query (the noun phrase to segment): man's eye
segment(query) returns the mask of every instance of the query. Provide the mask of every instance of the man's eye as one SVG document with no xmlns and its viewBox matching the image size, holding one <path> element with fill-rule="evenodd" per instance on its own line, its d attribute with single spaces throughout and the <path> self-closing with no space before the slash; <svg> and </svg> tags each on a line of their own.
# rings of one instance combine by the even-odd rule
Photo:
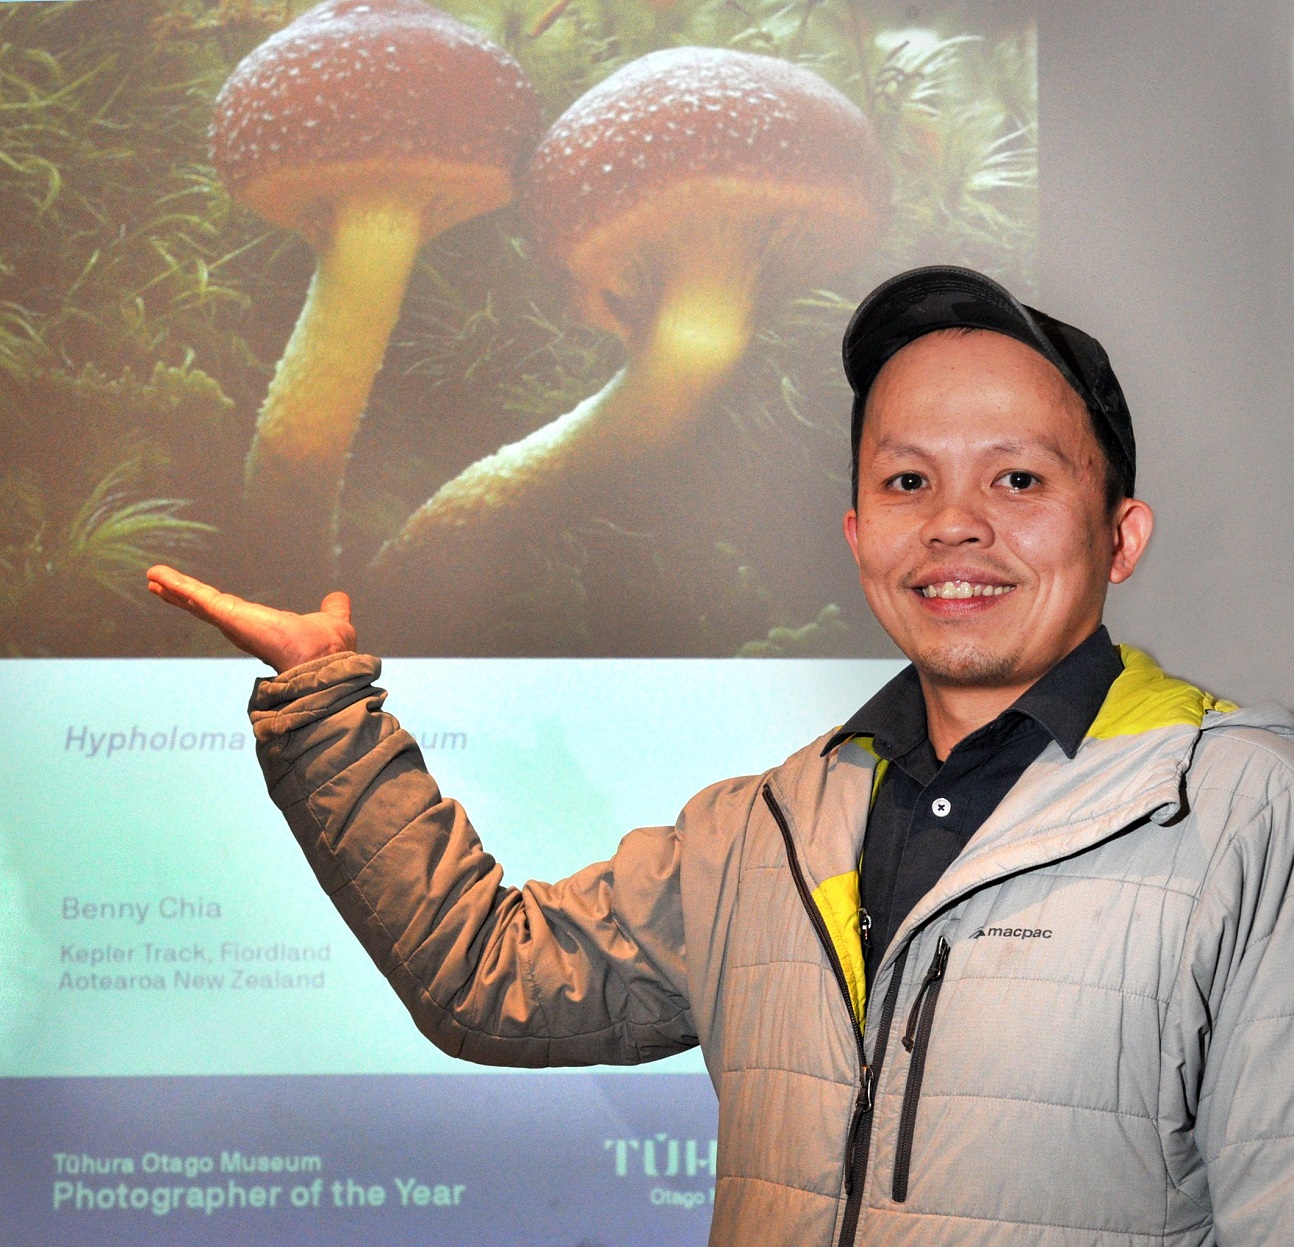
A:
<svg viewBox="0 0 1294 1247">
<path fill-rule="evenodd" d="M 1004 474 L 1000 479 L 1008 488 L 1018 491 L 1028 490 L 1037 484 L 1039 479 L 1033 473 L 1021 470 L 1014 470 Z"/>
<path fill-rule="evenodd" d="M 899 491 L 910 492 L 920 489 L 925 483 L 925 478 L 920 474 L 913 472 L 903 472 L 892 478 L 889 483 L 890 487 Z"/>
</svg>

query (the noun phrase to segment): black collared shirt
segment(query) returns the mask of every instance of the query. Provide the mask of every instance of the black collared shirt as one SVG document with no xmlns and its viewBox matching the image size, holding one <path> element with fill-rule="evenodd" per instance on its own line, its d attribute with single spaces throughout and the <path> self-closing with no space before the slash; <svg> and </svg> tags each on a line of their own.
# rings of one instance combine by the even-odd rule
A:
<svg viewBox="0 0 1294 1247">
<path fill-rule="evenodd" d="M 828 743 L 825 753 L 852 735 L 872 735 L 875 752 L 890 763 L 876 796 L 865 839 L 860 882 L 863 907 L 871 921 L 870 938 L 864 945 L 867 982 L 872 983 L 888 943 L 907 914 L 934 885 L 1026 769 L 1052 739 L 1072 758 L 1122 669 L 1122 660 L 1103 626 L 1043 676 L 998 717 L 961 740 L 941 765 L 928 738 L 925 707 L 916 670 L 909 666 L 873 696 Z"/>
</svg>

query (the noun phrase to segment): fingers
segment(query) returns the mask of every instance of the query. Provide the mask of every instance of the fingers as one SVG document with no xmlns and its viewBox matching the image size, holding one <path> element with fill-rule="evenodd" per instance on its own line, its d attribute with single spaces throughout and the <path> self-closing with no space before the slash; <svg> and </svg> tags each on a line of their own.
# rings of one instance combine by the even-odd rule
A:
<svg viewBox="0 0 1294 1247">
<path fill-rule="evenodd" d="M 169 587 L 180 574 L 173 569 L 165 565 L 156 565 L 149 568 L 146 573 L 148 591 L 166 600 L 174 601 L 172 591 Z"/>
<path fill-rule="evenodd" d="M 221 592 L 212 586 L 165 565 L 155 565 L 146 572 L 149 591 L 170 604 L 178 606 L 207 621 L 218 623 L 227 619 L 232 610 L 241 604 L 241 599 Z"/>
<path fill-rule="evenodd" d="M 217 592 L 213 587 L 165 565 L 155 565 L 146 572 L 149 590 L 169 601 L 179 603 L 186 600 L 199 600 L 204 589 L 208 596 L 216 596 Z"/>
<path fill-rule="evenodd" d="M 355 648 L 356 639 L 351 620 L 351 605 L 349 595 L 337 590 L 324 597 L 319 613 L 304 616 L 252 602 L 225 592 L 165 565 L 155 565 L 146 572 L 149 591 L 166 602 L 182 608 L 204 622 L 214 625 L 236 646 L 280 670 L 310 659 Z"/>
<path fill-rule="evenodd" d="M 159 564 L 151 567 L 147 570 L 146 575 L 150 590 L 156 592 L 160 589 L 175 591 L 201 583 L 169 566 Z"/>
<path fill-rule="evenodd" d="M 169 604 L 189 610 L 191 605 L 188 595 L 179 592 L 173 587 L 179 574 L 167 567 L 149 568 L 147 585 L 148 591 Z"/>
</svg>

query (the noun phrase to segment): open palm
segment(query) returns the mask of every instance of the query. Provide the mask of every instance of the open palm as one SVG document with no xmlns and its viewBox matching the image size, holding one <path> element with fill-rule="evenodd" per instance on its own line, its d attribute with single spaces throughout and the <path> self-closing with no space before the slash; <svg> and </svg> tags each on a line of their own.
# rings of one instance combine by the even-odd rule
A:
<svg viewBox="0 0 1294 1247">
<path fill-rule="evenodd" d="M 147 569 L 148 591 L 219 629 L 235 646 L 267 663 L 279 672 L 319 657 L 356 649 L 356 633 L 350 619 L 350 599 L 344 592 L 332 592 L 323 599 L 319 612 L 300 614 L 241 599 L 162 564 Z"/>
</svg>

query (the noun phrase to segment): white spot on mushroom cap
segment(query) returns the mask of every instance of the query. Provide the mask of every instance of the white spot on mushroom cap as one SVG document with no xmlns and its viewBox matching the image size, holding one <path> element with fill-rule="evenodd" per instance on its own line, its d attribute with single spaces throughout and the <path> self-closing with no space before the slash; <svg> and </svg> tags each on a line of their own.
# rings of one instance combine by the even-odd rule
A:
<svg viewBox="0 0 1294 1247">
<path fill-rule="evenodd" d="M 351 0 L 327 0 L 263 42 L 236 67 L 217 98 L 211 129 L 212 155 L 218 170 L 232 184 L 305 159 L 313 143 L 331 159 L 342 157 L 355 138 L 369 146 L 365 159 L 386 150 L 407 155 L 444 155 L 471 147 L 473 158 L 511 166 L 521 143 L 536 136 L 540 111 L 534 93 L 516 61 L 486 37 L 420 0 L 381 0 L 357 5 Z M 254 147 L 264 160 L 271 139 L 281 147 L 267 168 L 252 168 L 245 157 Z M 394 81 L 398 77 L 401 89 L 413 85 L 403 111 L 390 108 Z M 339 129 L 352 116 L 359 129 Z M 255 111 L 250 124 L 243 100 Z M 376 133 L 378 120 L 390 133 Z"/>
<path fill-rule="evenodd" d="M 532 163 L 526 197 L 542 244 L 579 238 L 588 227 L 671 185 L 676 178 L 711 175 L 755 182 L 766 176 L 790 176 L 797 184 L 852 188 L 870 205 L 874 190 L 883 195 L 888 176 L 868 121 L 853 103 L 808 69 L 778 59 L 725 49 L 690 47 L 654 52 L 617 70 L 568 109 L 541 142 Z M 626 157 L 609 163 L 602 158 L 613 151 Z"/>
</svg>

